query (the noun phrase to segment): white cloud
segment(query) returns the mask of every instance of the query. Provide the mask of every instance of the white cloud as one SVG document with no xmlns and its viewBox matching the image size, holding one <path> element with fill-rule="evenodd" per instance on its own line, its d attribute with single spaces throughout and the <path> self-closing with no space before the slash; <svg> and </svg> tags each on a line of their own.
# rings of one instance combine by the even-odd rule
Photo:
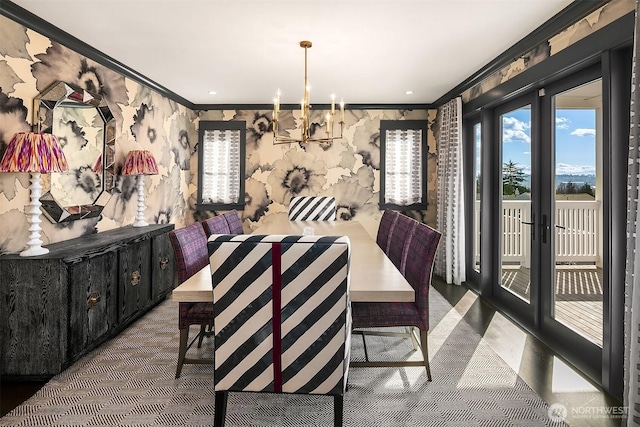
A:
<svg viewBox="0 0 640 427">
<path fill-rule="evenodd" d="M 556 174 L 559 175 L 563 174 L 580 175 L 595 175 L 595 166 L 591 165 L 573 165 L 565 163 L 556 163 Z"/>
<path fill-rule="evenodd" d="M 570 120 L 568 118 L 562 117 L 556 117 L 556 129 L 568 129 L 569 127 Z"/>
<path fill-rule="evenodd" d="M 578 137 L 589 136 L 595 136 L 595 129 L 578 128 L 571 132 L 571 135 L 580 136 Z"/>
<path fill-rule="evenodd" d="M 514 117 L 503 117 L 503 142 L 515 142 L 517 141 L 522 142 L 531 143 L 531 139 L 527 132 L 530 128 L 530 124 L 525 122 L 521 121 Z"/>
</svg>

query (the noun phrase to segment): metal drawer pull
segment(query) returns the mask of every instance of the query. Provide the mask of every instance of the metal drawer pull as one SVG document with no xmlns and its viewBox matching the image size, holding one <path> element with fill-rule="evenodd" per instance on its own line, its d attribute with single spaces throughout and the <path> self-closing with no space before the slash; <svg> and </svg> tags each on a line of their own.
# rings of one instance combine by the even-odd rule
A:
<svg viewBox="0 0 640 427">
<path fill-rule="evenodd" d="M 169 260 L 167 257 L 162 257 L 160 261 L 160 267 L 161 269 L 165 269 L 168 266 Z"/>
<path fill-rule="evenodd" d="M 87 300 L 87 305 L 90 307 L 88 308 L 92 308 L 100 301 L 101 297 L 101 296 L 99 292 L 94 292 L 90 294 Z"/>
<path fill-rule="evenodd" d="M 138 285 L 140 281 L 141 276 L 139 272 L 140 271 L 134 271 L 131 275 L 131 285 L 134 286 Z"/>
</svg>

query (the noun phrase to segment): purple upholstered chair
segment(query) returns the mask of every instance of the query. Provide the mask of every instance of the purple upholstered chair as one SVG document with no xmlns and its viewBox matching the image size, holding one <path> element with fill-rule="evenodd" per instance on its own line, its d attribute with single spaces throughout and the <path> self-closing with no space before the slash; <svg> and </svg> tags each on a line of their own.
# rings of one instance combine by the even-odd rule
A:
<svg viewBox="0 0 640 427">
<path fill-rule="evenodd" d="M 207 237 L 200 221 L 183 228 L 170 231 L 169 236 L 174 252 L 176 262 L 178 283 L 182 283 L 201 270 L 209 265 L 209 258 L 207 248 Z M 186 353 L 197 337 L 199 348 L 206 333 L 206 328 L 213 326 L 213 304 L 202 302 L 180 302 L 179 307 L 179 323 L 180 335 L 179 354 L 176 372 L 176 379 L 180 376 L 183 364 L 213 364 L 212 360 L 204 359 L 186 358 Z M 188 344 L 189 329 L 190 325 L 200 325 L 200 332 L 195 339 Z"/>
<path fill-rule="evenodd" d="M 224 216 L 215 216 L 202 221 L 203 227 L 207 237 L 213 234 L 231 234 L 230 231 L 229 224 Z"/>
<path fill-rule="evenodd" d="M 351 367 L 383 367 L 424 366 L 426 370 L 427 378 L 431 382 L 431 374 L 428 357 L 427 336 L 429 328 L 429 292 L 434 259 L 441 234 L 437 231 L 412 219 L 417 223 L 409 242 L 406 254 L 406 266 L 404 276 L 414 289 L 415 293 L 415 302 L 380 303 L 374 302 L 352 302 L 352 310 L 353 328 L 361 330 L 363 338 L 368 335 L 396 336 L 400 335 L 413 339 L 414 347 L 419 343 L 423 356 L 423 361 L 370 361 L 367 354 L 365 362 L 351 362 Z M 407 333 L 401 333 L 382 331 L 362 331 L 363 328 L 386 328 L 388 327 L 406 327 Z M 419 331 L 419 336 L 416 336 L 416 327 Z"/>
<path fill-rule="evenodd" d="M 399 271 L 404 275 L 405 271 L 406 259 L 409 248 L 409 244 L 419 222 L 405 215 L 399 214 L 398 215 L 396 222 L 389 236 L 389 244 L 387 254 L 389 258 Z"/>
<path fill-rule="evenodd" d="M 226 220 L 229 226 L 230 234 L 244 234 L 243 228 L 242 221 L 239 214 L 235 209 L 230 211 L 226 212 L 222 215 Z"/>
<path fill-rule="evenodd" d="M 392 233 L 399 215 L 398 211 L 390 210 L 385 210 L 381 218 L 376 239 L 378 246 L 388 255 L 389 239 Z"/>
</svg>

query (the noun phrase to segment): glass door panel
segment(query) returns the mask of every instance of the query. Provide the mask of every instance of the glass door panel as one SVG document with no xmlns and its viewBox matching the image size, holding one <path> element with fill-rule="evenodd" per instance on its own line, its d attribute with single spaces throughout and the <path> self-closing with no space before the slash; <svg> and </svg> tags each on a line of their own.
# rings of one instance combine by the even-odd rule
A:
<svg viewBox="0 0 640 427">
<path fill-rule="evenodd" d="M 603 330 L 602 222 L 602 178 L 599 174 L 598 160 L 600 156 L 603 137 L 602 132 L 602 85 L 599 79 L 554 95 L 552 100 L 553 116 L 555 120 L 554 134 L 555 168 L 554 186 L 555 190 L 551 212 L 550 230 L 553 237 L 553 274 L 555 289 L 553 296 L 552 317 L 575 332 L 602 348 Z"/>
<path fill-rule="evenodd" d="M 501 174 L 502 190 L 499 213 L 501 213 L 501 287 L 528 303 L 530 302 L 531 286 L 531 238 L 533 230 L 533 223 L 531 213 L 531 202 L 532 198 L 531 185 L 531 105 L 524 106 L 501 114 L 499 118 L 500 128 L 500 139 L 502 166 Z"/>
<path fill-rule="evenodd" d="M 481 183 L 482 182 L 481 175 L 481 123 L 476 123 L 473 128 L 475 166 L 474 173 L 474 235 L 473 239 L 474 255 L 474 269 L 480 273 L 481 261 L 481 215 L 481 202 L 482 198 Z"/>
</svg>

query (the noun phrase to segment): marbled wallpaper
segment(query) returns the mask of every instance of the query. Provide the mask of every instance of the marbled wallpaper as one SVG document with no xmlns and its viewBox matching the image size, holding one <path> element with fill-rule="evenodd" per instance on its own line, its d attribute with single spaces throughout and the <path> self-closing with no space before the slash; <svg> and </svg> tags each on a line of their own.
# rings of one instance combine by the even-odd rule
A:
<svg viewBox="0 0 640 427">
<path fill-rule="evenodd" d="M 116 156 L 116 174 L 121 166 L 127 151 L 134 149 L 147 149 L 153 153 L 159 164 L 160 174 L 145 177 L 146 219 L 148 223 L 173 223 L 179 227 L 218 213 L 195 211 L 197 187 L 197 131 L 199 120 L 244 120 L 247 124 L 246 208 L 241 213 L 245 230 L 249 232 L 273 215 L 286 213 L 292 195 L 332 195 L 337 199 L 339 220 L 357 220 L 363 223 L 371 235 L 375 235 L 381 213 L 378 209 L 380 172 L 379 120 L 428 119 L 427 210 L 407 212 L 411 216 L 435 226 L 436 182 L 436 110 L 346 110 L 345 139 L 327 148 L 316 145 L 273 145 L 271 133 L 271 111 L 243 110 L 193 111 L 128 78 L 0 15 L 0 156 L 15 132 L 30 130 L 34 96 L 57 80 L 74 84 L 105 97 L 117 121 Z M 599 9 L 567 28 L 462 94 L 464 103 L 473 99 L 633 10 L 635 0 L 612 0 Z M 100 217 L 53 225 L 42 216 L 43 245 L 132 224 L 138 208 L 134 178 L 118 176 L 114 193 Z M 26 247 L 29 229 L 23 207 L 29 202 L 29 173 L 0 173 L 0 254 L 18 252 Z M 281 111 L 281 129 L 294 129 L 299 118 L 297 111 Z M 322 124 L 322 111 L 314 111 L 317 122 Z"/>
<path fill-rule="evenodd" d="M 243 110 L 193 111 L 128 78 L 0 15 L 0 156 L 15 132 L 31 130 L 33 101 L 39 92 L 59 79 L 104 96 L 116 119 L 116 174 L 120 170 L 126 154 L 131 149 L 150 149 L 159 164 L 159 174 L 145 177 L 146 206 L 145 216 L 148 223 L 173 223 L 179 227 L 219 213 L 196 211 L 197 179 L 197 131 L 199 120 L 243 120 L 247 122 L 246 207 L 241 213 L 245 230 L 249 232 L 273 215 L 287 212 L 289 198 L 294 195 L 332 195 L 337 198 L 339 220 L 359 220 L 374 237 L 381 214 L 378 208 L 380 171 L 379 120 L 428 119 L 430 130 L 435 120 L 436 110 L 346 110 L 344 139 L 327 148 L 312 144 L 304 147 L 299 144 L 273 145 L 271 130 L 271 111 Z M 43 245 L 133 224 L 138 209 L 134 177 L 118 176 L 113 194 L 100 217 L 53 225 L 42 215 Z M 29 173 L 0 173 L 0 254 L 19 252 L 25 248 L 28 237 L 28 224 L 23 208 L 29 201 Z M 431 129 L 428 133 L 428 200 L 430 207 L 425 211 L 413 211 L 408 214 L 431 225 L 435 225 L 436 182 L 435 139 Z M 297 125 L 298 111 L 281 111 L 281 130 L 293 129 Z M 316 110 L 313 115 L 321 122 L 324 114 Z"/>
<path fill-rule="evenodd" d="M 336 198 L 338 220 L 357 220 L 365 225 L 371 236 L 375 236 L 381 213 L 378 208 L 380 183 L 380 120 L 428 120 L 427 199 L 429 207 L 426 211 L 407 211 L 410 216 L 434 226 L 436 219 L 436 167 L 435 138 L 432 131 L 436 110 L 345 110 L 344 138 L 327 147 L 316 144 L 274 144 L 271 129 L 271 111 L 241 110 L 201 111 L 200 120 L 243 120 L 247 123 L 246 178 L 246 206 L 242 214 L 245 231 L 249 232 L 268 219 L 269 215 L 287 212 L 290 198 L 297 195 L 313 195 L 332 196 Z M 284 110 L 280 115 L 282 132 L 295 127 L 300 112 Z M 326 111 L 318 110 L 312 113 L 312 122 L 317 121 L 317 127 L 321 132 Z M 195 203 L 197 180 L 191 190 L 193 197 L 190 206 Z M 203 213 L 196 213 L 196 219 L 201 219 Z"/>
<path fill-rule="evenodd" d="M 635 10 L 635 0 L 611 0 L 609 2 L 552 37 L 538 45 L 530 51 L 494 72 L 473 87 L 467 90 L 461 95 L 463 102 L 468 102 L 487 92 L 514 77 L 533 66 L 540 63 L 582 39 L 594 33 L 625 15 Z"/>
<path fill-rule="evenodd" d="M 116 119 L 116 173 L 120 170 L 126 154 L 131 149 L 146 149 L 151 151 L 158 161 L 160 174 L 145 177 L 147 205 L 145 216 L 149 223 L 175 223 L 180 227 L 190 215 L 188 201 L 183 195 L 188 193 L 192 176 L 190 159 L 196 149 L 198 120 L 197 113 L 55 42 L 0 15 L 0 156 L 15 132 L 31 130 L 33 102 L 38 93 L 59 80 L 74 84 L 104 97 Z M 41 215 L 42 239 L 44 245 L 132 224 L 137 211 L 137 196 L 134 177 L 118 176 L 114 192 L 100 217 L 54 225 Z M 0 173 L 0 254 L 18 252 L 25 248 L 28 237 L 28 224 L 23 208 L 29 201 L 29 173 Z"/>
</svg>

